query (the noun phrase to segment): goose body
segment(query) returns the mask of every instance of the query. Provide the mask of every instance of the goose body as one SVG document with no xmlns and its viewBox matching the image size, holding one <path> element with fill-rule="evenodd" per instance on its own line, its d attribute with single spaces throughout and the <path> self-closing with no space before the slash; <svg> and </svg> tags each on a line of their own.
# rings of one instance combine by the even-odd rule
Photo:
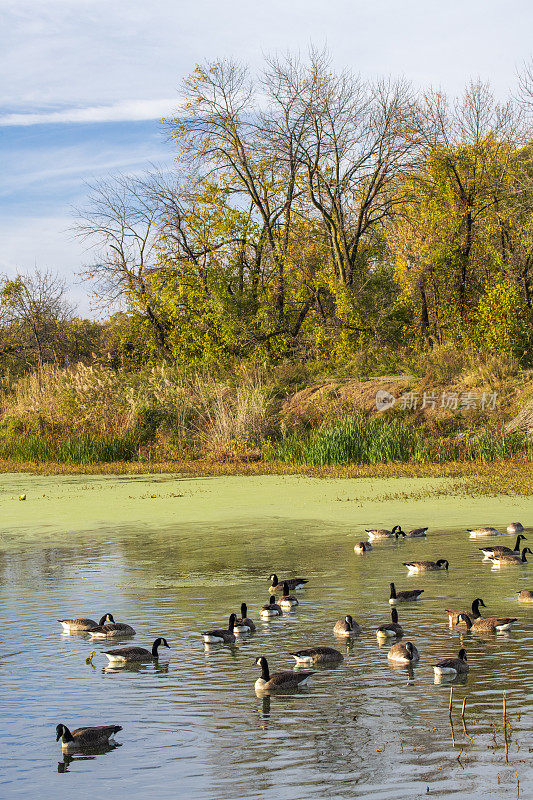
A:
<svg viewBox="0 0 533 800">
<path fill-rule="evenodd" d="M 342 619 L 338 620 L 334 625 L 333 632 L 337 637 L 349 637 L 361 633 L 362 629 L 358 623 L 354 621 L 351 615 L 347 615 Z"/>
<path fill-rule="evenodd" d="M 523 532 L 524 530 L 524 526 L 519 522 L 513 522 L 515 523 L 510 523 L 507 527 L 507 533 L 512 534 L 518 534 Z"/>
<path fill-rule="evenodd" d="M 411 530 L 405 534 L 405 536 L 410 538 L 423 537 L 427 535 L 428 527 L 423 527 L 421 528 L 416 528 Z"/>
<path fill-rule="evenodd" d="M 488 558 L 495 566 L 508 565 L 519 565 L 527 563 L 526 554 L 533 554 L 533 553 L 529 547 L 523 548 L 521 556 L 514 554 L 509 554 L 495 555 Z"/>
<path fill-rule="evenodd" d="M 112 622 L 113 618 L 111 614 L 106 614 L 101 617 L 99 623 L 89 618 L 75 618 L 59 620 L 63 628 L 64 632 L 79 631 L 88 631 L 93 628 L 103 625 L 108 621 Z"/>
<path fill-rule="evenodd" d="M 459 618 L 466 623 L 467 629 L 473 633 L 480 632 L 490 633 L 499 632 L 503 632 L 511 629 L 512 625 L 517 621 L 517 618 L 501 618 L 495 617 L 479 618 L 472 623 L 469 617 L 465 614 L 461 613 Z"/>
<path fill-rule="evenodd" d="M 384 539 L 389 539 L 394 538 L 398 539 L 400 535 L 407 535 L 401 530 L 401 525 L 395 525 L 392 530 L 384 529 L 366 529 L 365 531 L 368 535 L 369 541 Z"/>
<path fill-rule="evenodd" d="M 518 601 L 523 602 L 533 602 L 533 592 L 532 590 L 522 589 L 518 594 Z"/>
<path fill-rule="evenodd" d="M 297 606 L 299 603 L 296 597 L 290 595 L 290 590 L 287 582 L 285 581 L 283 585 L 283 594 L 279 602 L 279 604 L 283 610 L 290 610 L 293 606 Z"/>
<path fill-rule="evenodd" d="M 272 595 L 267 603 L 261 608 L 260 615 L 262 618 L 267 619 L 271 617 L 280 616 L 282 613 L 282 609 L 280 605 L 276 603 L 276 598 Z"/>
<path fill-rule="evenodd" d="M 289 653 L 295 660 L 297 664 L 313 664 L 340 663 L 343 659 L 343 655 L 336 649 L 324 646 L 318 646 Z"/>
<path fill-rule="evenodd" d="M 255 686 L 256 691 L 261 692 L 267 692 L 283 690 L 293 690 L 305 685 L 309 678 L 316 673 L 311 671 L 305 672 L 283 671 L 270 674 L 267 659 L 263 657 L 258 657 L 254 662 L 262 668 L 261 677 L 256 681 Z"/>
<path fill-rule="evenodd" d="M 216 629 L 204 632 L 201 633 L 204 642 L 209 644 L 216 643 L 233 643 L 237 640 L 235 638 L 234 627 L 236 619 L 236 614 L 232 613 L 229 618 L 229 621 L 227 629 Z"/>
<path fill-rule="evenodd" d="M 160 637 L 155 640 L 151 650 L 137 646 L 133 646 L 113 649 L 104 652 L 111 663 L 116 664 L 134 663 L 147 662 L 158 659 L 158 650 L 160 646 L 170 647 L 165 638 Z"/>
<path fill-rule="evenodd" d="M 410 642 L 404 643 L 397 643 L 392 646 L 387 655 L 388 659 L 397 663 L 404 664 L 411 664 L 419 661 L 419 654 L 417 648 Z"/>
<path fill-rule="evenodd" d="M 469 617 L 470 621 L 473 622 L 477 619 L 481 619 L 481 615 L 479 611 L 479 606 L 486 607 L 482 599 L 480 597 L 473 600 L 470 613 L 459 609 L 445 609 L 446 613 L 448 614 L 450 627 L 462 624 L 465 620 L 458 620 L 461 614 Z"/>
<path fill-rule="evenodd" d="M 433 666 L 434 672 L 436 676 L 446 675 L 450 675 L 454 676 L 458 674 L 464 674 L 469 671 L 469 667 L 465 650 L 462 647 L 457 658 L 451 657 L 442 660 Z"/>
<path fill-rule="evenodd" d="M 398 614 L 396 608 L 391 608 L 391 622 L 383 624 L 377 628 L 376 633 L 378 639 L 382 638 L 402 636 L 404 632 L 402 626 L 398 622 Z"/>
<path fill-rule="evenodd" d="M 271 581 L 271 585 L 269 591 L 272 594 L 283 592 L 283 588 L 285 583 L 287 584 L 290 591 L 301 589 L 308 583 L 308 579 L 298 578 L 287 578 L 280 581 L 275 573 L 269 576 L 269 580 Z"/>
<path fill-rule="evenodd" d="M 489 558 L 494 556 L 498 557 L 504 555 L 518 555 L 520 552 L 521 541 L 527 538 L 521 534 L 518 534 L 514 548 L 512 549 L 506 546 L 496 546 L 492 547 L 488 546 L 478 549 L 484 553 L 485 558 Z"/>
<path fill-rule="evenodd" d="M 361 541 L 354 546 L 354 549 L 355 553 L 360 554 L 372 550 L 372 546 L 369 542 L 365 542 Z"/>
<path fill-rule="evenodd" d="M 116 733 L 122 730 L 122 726 L 117 725 L 86 727 L 78 728 L 71 732 L 68 727 L 59 723 L 56 727 L 56 741 L 62 740 L 62 752 L 69 752 L 85 748 L 104 746 L 110 743 Z"/>
<path fill-rule="evenodd" d="M 394 605 L 404 602 L 410 602 L 419 600 L 424 590 L 407 590 L 397 591 L 394 583 L 390 583 L 390 593 L 389 604 Z"/>
<path fill-rule="evenodd" d="M 106 624 L 101 624 L 87 631 L 92 638 L 109 638 L 125 636 L 131 636 L 135 634 L 133 627 L 125 623 L 115 622 L 112 615 L 108 613 L 109 622 Z"/>
<path fill-rule="evenodd" d="M 246 603 L 241 603 L 241 617 L 235 620 L 233 631 L 236 634 L 240 634 L 252 632 L 256 630 L 255 624 L 247 615 L 247 607 Z"/>
<path fill-rule="evenodd" d="M 448 570 L 449 566 L 449 562 L 445 559 L 440 559 L 436 562 L 428 560 L 424 561 L 403 562 L 403 565 L 407 567 L 409 573 L 416 573 L 428 571 Z"/>
<path fill-rule="evenodd" d="M 467 529 L 470 535 L 469 539 L 470 538 L 477 538 L 489 536 L 500 536 L 501 534 L 496 528 L 488 526 L 481 526 L 474 529 Z"/>
</svg>

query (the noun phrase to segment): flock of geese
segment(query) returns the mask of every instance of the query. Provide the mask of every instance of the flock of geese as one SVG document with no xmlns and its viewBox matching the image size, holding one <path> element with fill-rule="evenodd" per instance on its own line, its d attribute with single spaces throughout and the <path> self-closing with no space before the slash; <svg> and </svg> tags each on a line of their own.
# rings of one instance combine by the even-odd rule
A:
<svg viewBox="0 0 533 800">
<path fill-rule="evenodd" d="M 278 691 L 289 691 L 303 687 L 315 672 L 306 668 L 316 665 L 340 663 L 345 658 L 339 650 L 326 646 L 314 646 L 289 653 L 297 662 L 293 671 L 288 670 L 271 673 L 265 656 L 256 657 L 255 663 L 262 671 L 255 683 L 255 690 L 260 695 Z M 86 748 L 106 746 L 113 743 L 115 734 L 123 729 L 119 724 L 78 728 L 72 731 L 62 723 L 56 726 L 56 741 L 62 740 L 62 750 L 66 753 Z M 482 617 L 479 607 L 486 608 L 482 598 L 474 598 L 470 610 L 446 609 L 451 627 L 463 628 L 474 633 L 490 634 L 509 630 L 517 618 L 503 617 Z M 265 620 L 290 612 L 299 602 L 292 592 L 304 588 L 309 581 L 303 578 L 280 578 L 274 573 L 270 575 L 269 601 L 260 608 L 259 616 Z M 76 618 L 59 620 L 65 633 L 83 633 L 94 639 L 111 639 L 136 635 L 132 625 L 115 621 L 112 614 L 106 613 L 98 622 L 89 618 Z M 235 643 L 240 636 L 253 633 L 257 626 L 248 616 L 247 603 L 241 603 L 240 618 L 234 612 L 230 615 L 227 628 L 209 630 L 200 633 L 206 645 Z M 525 546 L 520 553 L 521 543 L 526 540 L 522 523 L 511 523 L 507 528 L 507 533 L 517 535 L 514 548 L 499 546 L 478 548 L 497 567 L 504 565 L 519 565 L 527 563 L 526 555 L 533 552 Z M 382 643 L 390 639 L 399 639 L 405 634 L 398 617 L 396 605 L 420 600 L 424 589 L 397 590 L 394 582 L 390 584 L 391 620 L 379 626 L 376 631 L 377 640 Z M 160 647 L 170 647 L 165 637 L 158 637 L 150 649 L 137 646 L 116 647 L 103 652 L 112 667 L 158 661 Z M 368 541 L 356 543 L 354 550 L 358 555 L 372 550 L 372 543 L 389 539 L 426 537 L 427 527 L 404 532 L 399 524 L 391 529 L 367 529 Z M 445 658 L 432 666 L 437 680 L 445 676 L 452 679 L 469 671 L 466 650 L 461 648 L 457 656 Z M 395 664 L 409 666 L 419 661 L 420 656 L 417 647 L 410 641 L 405 642 L 395 641 L 386 657 Z M 336 622 L 333 628 L 334 635 L 346 641 L 362 632 L 362 627 L 348 614 Z M 449 569 L 449 562 L 442 558 L 435 561 L 430 560 L 403 562 L 409 574 Z M 502 535 L 496 528 L 486 526 L 468 530 L 471 538 L 484 538 Z M 517 594 L 520 602 L 533 602 L 533 590 L 523 590 Z"/>
</svg>

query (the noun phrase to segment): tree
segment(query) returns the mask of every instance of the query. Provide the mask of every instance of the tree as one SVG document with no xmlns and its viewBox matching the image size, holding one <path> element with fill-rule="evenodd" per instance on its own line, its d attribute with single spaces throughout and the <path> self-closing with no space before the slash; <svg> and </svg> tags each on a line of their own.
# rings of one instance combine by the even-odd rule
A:
<svg viewBox="0 0 533 800">
<path fill-rule="evenodd" d="M 94 185 L 86 208 L 77 211 L 79 221 L 75 228 L 76 234 L 88 243 L 95 253 L 94 261 L 84 272 L 84 278 L 94 281 L 96 294 L 101 306 L 107 308 L 123 303 L 129 310 L 146 318 L 161 354 L 169 357 L 170 349 L 168 344 L 169 324 L 152 290 L 153 278 L 160 268 L 158 261 L 158 228 L 153 199 L 145 180 L 137 178 L 119 175 Z"/>
<path fill-rule="evenodd" d="M 398 279 L 419 310 L 419 324 L 424 337 L 441 341 L 445 337 L 460 340 L 472 330 L 480 297 L 489 283 L 502 272 L 501 222 L 508 217 L 509 202 L 521 191 L 516 179 L 522 167 L 518 155 L 522 142 L 521 116 L 511 102 L 502 107 L 495 103 L 486 84 L 476 83 L 468 85 L 461 99 L 451 105 L 441 93 L 428 93 L 420 102 L 417 115 L 413 115 L 411 134 L 418 150 L 418 171 L 408 179 L 413 199 L 403 204 L 402 215 L 391 228 L 391 246 L 396 258 Z"/>
<path fill-rule="evenodd" d="M 64 280 L 52 272 L 36 270 L 34 274 L 19 274 L 14 278 L 0 277 L 0 356 L 9 356 L 16 361 L 23 361 L 26 365 L 39 366 L 46 362 L 58 362 L 64 359 L 65 349 L 64 333 L 67 325 L 72 320 L 72 309 L 65 296 L 66 288 Z"/>
</svg>

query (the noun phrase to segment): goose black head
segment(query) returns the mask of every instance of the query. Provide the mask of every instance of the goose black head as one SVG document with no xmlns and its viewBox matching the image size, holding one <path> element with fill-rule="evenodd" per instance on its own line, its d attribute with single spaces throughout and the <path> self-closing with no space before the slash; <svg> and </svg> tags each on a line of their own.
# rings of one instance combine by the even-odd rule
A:
<svg viewBox="0 0 533 800">
<path fill-rule="evenodd" d="M 283 595 L 284 597 L 288 597 L 290 593 L 289 586 L 287 582 L 284 582 L 283 585 Z"/>
<path fill-rule="evenodd" d="M 234 613 L 232 613 L 229 618 L 229 622 L 228 627 L 231 631 L 234 626 L 236 619 L 236 614 Z"/>
<path fill-rule="evenodd" d="M 241 606 L 241 618 L 244 619 L 247 617 L 247 605 L 246 603 L 242 603 Z"/>
<path fill-rule="evenodd" d="M 410 659 L 414 658 L 413 657 L 413 645 L 411 642 L 407 642 L 406 645 L 406 650 Z"/>
<path fill-rule="evenodd" d="M 269 580 L 270 580 L 272 585 L 275 586 L 279 585 L 278 584 L 278 578 L 276 574 L 274 573 L 269 576 Z"/>
<path fill-rule="evenodd" d="M 391 611 L 391 616 L 392 622 L 396 624 L 398 621 L 398 613 L 396 609 L 394 607 Z"/>
<path fill-rule="evenodd" d="M 270 605 L 274 605 L 276 603 L 276 599 L 275 596 L 271 595 L 269 598 L 269 603 Z"/>
<path fill-rule="evenodd" d="M 56 727 L 56 741 L 60 741 L 58 740 L 63 737 L 63 741 L 67 742 L 72 740 L 73 738 L 70 731 L 66 726 L 62 724 L 58 724 Z"/>
<path fill-rule="evenodd" d="M 468 629 L 472 628 L 472 622 L 470 618 L 467 614 L 461 612 L 458 616 L 457 620 L 458 622 L 463 621 L 465 622 Z"/>
<path fill-rule="evenodd" d="M 265 657 L 261 656 L 256 658 L 254 662 L 255 665 L 263 666 L 263 665 L 266 661 Z"/>
<path fill-rule="evenodd" d="M 114 618 L 112 614 L 108 613 L 105 613 L 101 618 L 99 622 L 99 626 L 103 626 L 107 623 L 114 623 Z"/>
<path fill-rule="evenodd" d="M 164 646 L 170 649 L 170 647 L 167 641 L 164 637 L 158 637 L 154 642 L 154 648 L 158 648 L 160 646 Z"/>
<path fill-rule="evenodd" d="M 463 648 L 461 648 L 458 654 L 459 659 L 466 662 L 467 661 L 467 657 L 466 650 Z"/>
<path fill-rule="evenodd" d="M 447 571 L 449 567 L 449 564 L 448 560 L 444 559 L 439 559 L 436 563 L 438 567 L 443 566 Z"/>
<path fill-rule="evenodd" d="M 345 618 L 345 622 L 351 627 L 349 628 L 353 628 L 353 619 L 351 615 L 346 615 Z"/>
<path fill-rule="evenodd" d="M 473 605 L 475 603 L 477 607 L 481 606 L 485 608 L 486 606 L 482 599 L 481 598 L 477 598 L 473 601 Z"/>
</svg>

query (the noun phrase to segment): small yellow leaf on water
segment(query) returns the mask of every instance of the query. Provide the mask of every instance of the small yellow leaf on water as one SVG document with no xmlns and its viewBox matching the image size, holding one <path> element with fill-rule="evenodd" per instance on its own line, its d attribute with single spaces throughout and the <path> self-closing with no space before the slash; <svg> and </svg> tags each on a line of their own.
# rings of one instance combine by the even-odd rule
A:
<svg viewBox="0 0 533 800">
<path fill-rule="evenodd" d="M 21 494 L 19 497 L 19 501 L 23 501 L 26 500 L 26 494 Z"/>
</svg>

